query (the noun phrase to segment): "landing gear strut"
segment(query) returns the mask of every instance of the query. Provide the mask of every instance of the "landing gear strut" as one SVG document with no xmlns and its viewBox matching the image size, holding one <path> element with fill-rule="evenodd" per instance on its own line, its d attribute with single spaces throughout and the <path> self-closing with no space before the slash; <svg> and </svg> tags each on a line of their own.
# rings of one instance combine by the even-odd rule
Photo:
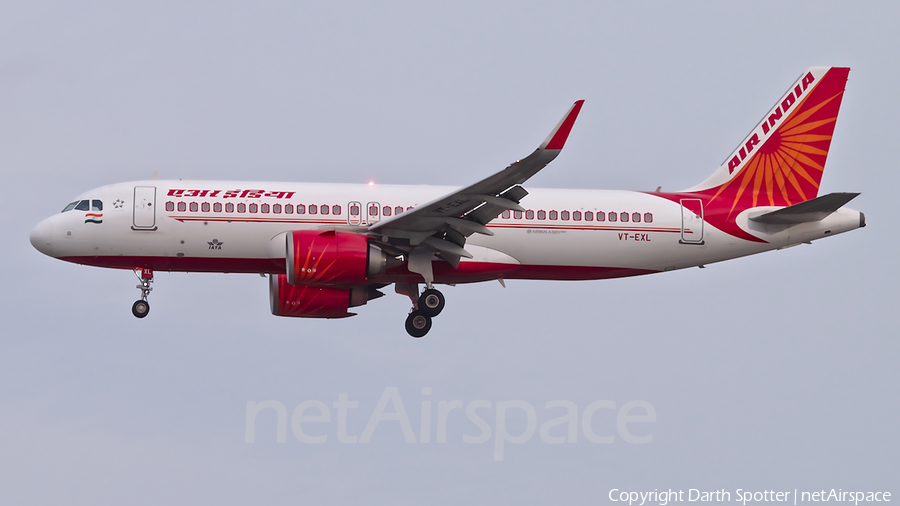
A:
<svg viewBox="0 0 900 506">
<path fill-rule="evenodd" d="M 406 320 L 405 327 L 410 336 L 416 338 L 420 338 L 426 335 L 432 327 L 432 319 L 440 314 L 445 305 L 445 298 L 441 292 L 429 286 L 420 296 L 418 292 L 418 284 L 401 284 L 397 283 L 395 287 L 396 292 L 407 295 L 410 299 L 413 305 L 412 309 Z"/>
<path fill-rule="evenodd" d="M 150 285 L 153 281 L 153 271 L 150 269 L 143 269 L 139 268 L 134 270 L 135 274 L 141 283 L 137 287 L 141 292 L 141 299 L 134 302 L 132 308 L 132 312 L 135 317 L 140 318 L 146 317 L 150 310 L 150 306 L 147 300 L 150 292 L 152 289 Z"/>
</svg>

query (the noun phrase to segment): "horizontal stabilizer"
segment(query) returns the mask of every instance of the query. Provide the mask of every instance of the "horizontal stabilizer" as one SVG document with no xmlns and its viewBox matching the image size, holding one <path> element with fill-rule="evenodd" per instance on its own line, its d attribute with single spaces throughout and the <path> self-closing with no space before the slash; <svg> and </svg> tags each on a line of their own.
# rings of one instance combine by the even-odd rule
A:
<svg viewBox="0 0 900 506">
<path fill-rule="evenodd" d="M 821 221 L 859 195 L 859 193 L 851 193 L 841 192 L 826 195 L 758 216 L 750 217 L 749 220 L 757 223 L 783 225 L 790 225 L 810 222 Z"/>
</svg>

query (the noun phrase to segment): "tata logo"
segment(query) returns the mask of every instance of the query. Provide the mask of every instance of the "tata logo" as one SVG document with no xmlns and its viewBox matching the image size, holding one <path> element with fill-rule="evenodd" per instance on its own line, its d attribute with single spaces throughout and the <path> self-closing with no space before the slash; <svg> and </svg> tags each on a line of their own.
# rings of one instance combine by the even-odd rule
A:
<svg viewBox="0 0 900 506">
<path fill-rule="evenodd" d="M 809 87 L 816 79 L 811 73 L 807 73 L 802 79 L 787 95 L 773 110 L 760 126 L 763 136 L 767 137 L 792 106 L 797 103 Z M 733 173 L 747 157 L 749 157 L 760 142 L 760 132 L 756 131 L 729 161 L 728 166 L 729 174 Z"/>
<path fill-rule="evenodd" d="M 209 248 L 207 249 L 212 250 L 221 250 L 224 243 L 219 241 L 215 237 L 212 241 L 208 242 Z"/>
</svg>

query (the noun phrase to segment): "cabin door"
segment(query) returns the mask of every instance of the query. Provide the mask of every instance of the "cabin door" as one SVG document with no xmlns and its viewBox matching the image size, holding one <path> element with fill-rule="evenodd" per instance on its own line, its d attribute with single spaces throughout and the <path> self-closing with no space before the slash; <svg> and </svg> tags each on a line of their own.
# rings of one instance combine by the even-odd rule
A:
<svg viewBox="0 0 900 506">
<path fill-rule="evenodd" d="M 155 219 L 155 210 L 156 204 L 155 200 L 156 194 L 156 187 L 148 186 L 135 186 L 134 192 L 133 228 L 137 230 L 156 230 Z"/>
<path fill-rule="evenodd" d="M 679 242 L 683 244 L 703 244 L 704 224 L 704 213 L 702 200 L 698 199 L 681 199 L 681 207 L 682 219 L 681 228 L 681 239 Z"/>
</svg>

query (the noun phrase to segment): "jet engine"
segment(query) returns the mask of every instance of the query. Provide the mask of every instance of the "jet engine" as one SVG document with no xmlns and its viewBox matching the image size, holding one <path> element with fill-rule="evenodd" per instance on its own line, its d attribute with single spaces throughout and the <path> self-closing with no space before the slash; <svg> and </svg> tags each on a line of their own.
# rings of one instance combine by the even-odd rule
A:
<svg viewBox="0 0 900 506">
<path fill-rule="evenodd" d="M 272 314 L 278 316 L 316 318 L 342 318 L 356 315 L 348 312 L 348 308 L 364 305 L 370 300 L 383 296 L 385 294 L 370 286 L 362 286 L 346 288 L 332 287 L 319 287 L 289 284 L 285 274 L 274 274 L 269 276 L 270 305 Z"/>
<path fill-rule="evenodd" d="M 286 264 L 287 280 L 290 284 L 316 286 L 364 285 L 369 277 L 382 273 L 388 266 L 390 258 L 377 246 L 370 243 L 369 238 L 365 235 L 348 232 L 314 230 L 290 231 L 286 236 Z"/>
</svg>

